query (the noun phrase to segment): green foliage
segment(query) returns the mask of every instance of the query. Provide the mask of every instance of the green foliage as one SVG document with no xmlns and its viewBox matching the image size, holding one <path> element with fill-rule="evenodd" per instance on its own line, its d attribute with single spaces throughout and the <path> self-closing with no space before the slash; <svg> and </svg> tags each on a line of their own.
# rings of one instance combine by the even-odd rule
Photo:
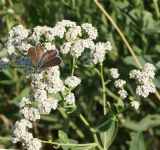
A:
<svg viewBox="0 0 160 150">
<path fill-rule="evenodd" d="M 136 133 L 136 134 L 130 143 L 130 149 L 128 150 L 145 150 L 144 139 L 143 138 L 143 134 L 140 132 Z"/>
<path fill-rule="evenodd" d="M 150 128 L 157 127 L 155 126 L 160 126 L 160 116 L 159 114 L 155 114 L 153 115 L 149 115 L 145 117 L 141 120 L 137 122 L 133 121 L 129 119 L 127 119 L 124 123 L 124 125 L 125 127 L 135 131 L 145 131 L 149 129 Z"/>
<path fill-rule="evenodd" d="M 83 64 L 78 64 L 84 71 L 76 73 L 81 76 L 82 80 L 80 87 L 75 90 L 76 95 L 78 95 L 76 102 L 80 110 L 86 117 L 89 123 L 95 128 L 97 133 L 99 134 L 98 139 L 101 139 L 101 144 L 103 144 L 104 138 L 102 133 L 105 131 L 107 135 L 106 147 L 112 150 L 122 149 L 123 150 L 144 150 L 146 145 L 149 145 L 147 149 L 152 150 L 159 149 L 160 141 L 160 114 L 160 103 L 154 95 L 152 95 L 146 100 L 141 99 L 141 105 L 140 110 L 136 111 L 132 109 L 121 112 L 125 106 L 121 99 L 116 99 L 116 95 L 117 91 L 113 88 L 113 84 L 110 82 L 106 84 L 107 88 L 113 92 L 111 93 L 107 92 L 107 98 L 114 107 L 113 111 L 109 111 L 104 117 L 101 105 L 97 102 L 102 99 L 101 90 L 101 82 L 98 74 L 91 67 L 88 71 Z M 95 4 L 93 0 L 36 0 L 0 0 L 0 58 L 6 55 L 5 51 L 6 49 L 4 44 L 7 40 L 7 33 L 12 27 L 18 24 L 22 24 L 28 28 L 32 29 L 34 26 L 41 25 L 54 26 L 56 22 L 67 19 L 77 22 L 79 24 L 86 22 L 92 23 L 99 30 L 99 39 L 103 41 L 110 40 L 113 46 L 113 51 L 106 56 L 104 75 L 106 81 L 109 77 L 108 72 L 108 68 L 113 67 L 119 68 L 121 74 L 121 78 L 125 79 L 130 93 L 133 93 L 135 85 L 128 77 L 129 70 L 135 67 L 139 68 L 115 29 L 98 8 Z M 157 88 L 160 88 L 160 62 L 159 58 L 160 52 L 160 1 L 156 0 L 148 1 L 150 0 L 106 0 L 100 1 L 127 38 L 138 58 L 142 64 L 149 62 L 155 64 L 156 68 L 156 74 L 155 83 Z M 21 149 L 21 145 L 14 145 L 10 142 L 11 128 L 19 116 L 17 104 L 21 97 L 26 96 L 30 92 L 29 81 L 25 78 L 21 70 L 10 68 L 12 69 L 0 71 L 0 115 L 5 116 L 0 118 L 0 148 L 17 148 Z M 74 113 L 73 107 L 69 114 L 60 110 L 52 112 L 51 116 L 43 116 L 37 127 L 35 126 L 34 131 L 35 135 L 41 139 L 48 139 L 49 136 L 59 140 L 59 142 L 76 144 L 79 143 L 91 143 L 93 138 L 89 131 Z M 62 146 L 60 147 L 65 150 L 69 149 L 74 150 L 92 150 L 96 149 L 94 145 L 84 147 Z M 132 132 L 137 132 L 134 136 L 132 141 L 128 144 Z M 66 72 L 71 69 L 69 65 L 65 67 Z M 48 148 L 45 144 L 43 149 L 48 149 Z M 7 140 L 3 137 L 10 138 Z M 66 57 L 64 61 L 68 61 Z M 118 123 L 118 115 L 120 120 Z M 54 147 L 48 147 L 51 149 Z"/>
</svg>

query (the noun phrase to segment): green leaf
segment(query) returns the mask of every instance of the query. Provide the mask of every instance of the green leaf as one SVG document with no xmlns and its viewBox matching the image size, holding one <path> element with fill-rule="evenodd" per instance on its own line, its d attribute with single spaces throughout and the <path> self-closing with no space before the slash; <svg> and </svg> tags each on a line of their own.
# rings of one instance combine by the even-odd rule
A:
<svg viewBox="0 0 160 150">
<path fill-rule="evenodd" d="M 53 122 L 58 122 L 58 119 L 54 116 L 56 115 L 51 114 L 49 115 L 41 115 L 41 119 L 44 121 Z"/>
<path fill-rule="evenodd" d="M 155 65 L 159 70 L 160 68 L 160 61 L 158 61 Z"/>
<path fill-rule="evenodd" d="M 77 144 L 79 142 L 76 140 L 72 139 L 68 139 L 68 142 L 71 144 Z"/>
<path fill-rule="evenodd" d="M 128 150 L 145 150 L 145 146 L 144 142 L 143 135 L 141 132 L 140 132 L 136 133 L 136 134 L 133 139 L 130 143 L 130 149 Z"/>
<path fill-rule="evenodd" d="M 17 102 L 19 102 L 17 101 L 21 99 L 21 98 L 29 95 L 29 91 L 30 91 L 29 87 L 25 87 L 19 94 L 14 97 L 13 102 L 15 105 L 19 106 Z"/>
<path fill-rule="evenodd" d="M 111 125 L 112 124 L 113 114 L 111 110 L 109 110 L 106 115 L 102 117 L 98 123 L 95 128 L 96 131 L 104 132 L 104 131 L 108 130 L 108 129 Z"/>
<path fill-rule="evenodd" d="M 59 130 L 58 133 L 59 142 L 62 143 L 68 143 L 68 137 L 65 132 L 64 132 L 61 130 Z"/>
<path fill-rule="evenodd" d="M 12 73 L 14 72 L 8 69 L 4 69 L 6 70 L 3 70 L 3 72 L 9 79 L 13 79 L 13 74 Z"/>
<path fill-rule="evenodd" d="M 143 66 L 146 62 L 152 62 L 152 60 L 151 55 L 145 55 L 141 56 L 137 56 L 137 58 L 140 62 Z M 132 56 L 128 56 L 123 59 L 123 60 L 125 64 L 135 66 L 133 67 L 139 68 L 137 64 L 133 58 Z"/>
<path fill-rule="evenodd" d="M 152 115 L 149 115 L 144 118 L 141 120 L 136 122 L 132 120 L 128 119 L 127 118 L 123 125 L 127 128 L 128 128 L 135 131 L 145 131 L 149 129 L 150 128 L 154 128 L 152 127 L 159 126 L 160 124 L 160 115 L 156 114 Z"/>
<path fill-rule="evenodd" d="M 156 79 L 155 77 L 153 81 L 156 87 L 156 88 L 160 88 L 160 77 L 157 77 Z"/>
<path fill-rule="evenodd" d="M 95 150 L 97 149 L 92 146 L 84 146 L 86 147 L 82 146 L 84 147 L 75 147 L 70 149 L 73 150 Z"/>
<path fill-rule="evenodd" d="M 119 98 L 117 101 L 118 102 L 113 105 L 117 108 L 117 113 L 116 114 L 121 111 L 124 107 L 124 101 L 123 100 Z"/>
<path fill-rule="evenodd" d="M 107 150 L 110 145 L 111 145 L 115 138 L 118 130 L 118 122 L 116 121 L 112 121 L 112 122 L 109 129 L 106 131 L 106 140 L 107 140 L 106 144 Z M 105 136 L 104 132 L 101 132 L 100 135 L 103 145 L 104 145 L 104 134 Z"/>
</svg>

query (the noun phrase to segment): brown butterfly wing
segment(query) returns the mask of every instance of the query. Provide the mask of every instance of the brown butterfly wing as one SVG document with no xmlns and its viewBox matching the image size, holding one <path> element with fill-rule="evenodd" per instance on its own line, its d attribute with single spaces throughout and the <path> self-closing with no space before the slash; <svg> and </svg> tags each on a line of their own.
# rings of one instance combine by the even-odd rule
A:
<svg viewBox="0 0 160 150">
<path fill-rule="evenodd" d="M 40 62 L 42 57 L 44 53 L 44 49 L 42 45 L 40 44 L 42 43 L 37 43 L 35 47 L 36 49 L 37 61 L 38 65 L 39 63 Z"/>
<path fill-rule="evenodd" d="M 51 51 L 47 51 L 46 54 L 45 52 L 41 59 L 40 64 L 39 62 L 39 67 L 40 69 L 42 65 L 45 64 L 50 61 L 56 56 L 58 52 L 55 50 L 49 50 Z"/>
<path fill-rule="evenodd" d="M 36 56 L 36 51 L 35 47 L 30 47 L 28 51 L 28 54 L 30 58 L 33 65 L 36 66 L 37 64 L 36 58 L 37 54 Z"/>
<path fill-rule="evenodd" d="M 41 68 L 50 67 L 56 66 L 61 64 L 62 60 L 59 56 L 54 56 L 56 57 L 52 58 L 53 59 L 47 62 L 48 63 L 43 63 L 41 67 Z"/>
<path fill-rule="evenodd" d="M 42 57 L 44 53 L 44 49 L 40 43 L 36 44 L 36 45 L 37 46 L 29 48 L 28 53 L 29 56 L 33 65 L 36 67 L 37 67 L 40 62 Z"/>
<path fill-rule="evenodd" d="M 42 57 L 41 61 L 39 65 L 39 68 L 43 68 L 53 66 L 59 65 L 62 61 L 60 57 L 57 56 L 58 52 L 55 50 L 50 50 L 52 51 L 47 51 Z"/>
</svg>

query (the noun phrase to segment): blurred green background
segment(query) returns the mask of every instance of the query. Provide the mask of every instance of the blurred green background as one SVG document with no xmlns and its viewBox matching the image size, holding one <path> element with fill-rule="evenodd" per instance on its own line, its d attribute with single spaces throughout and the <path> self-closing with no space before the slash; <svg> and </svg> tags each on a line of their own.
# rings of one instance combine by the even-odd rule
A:
<svg viewBox="0 0 160 150">
<path fill-rule="evenodd" d="M 113 67 L 118 67 L 122 78 L 128 81 L 128 88 L 130 93 L 133 93 L 135 87 L 135 83 L 130 82 L 128 75 L 129 71 L 137 66 L 117 32 L 95 4 L 93 0 L 0 0 L 0 58 L 6 55 L 5 43 L 7 40 L 7 33 L 14 26 L 20 24 L 30 29 L 38 25 L 54 26 L 56 22 L 66 19 L 77 22 L 79 25 L 85 22 L 91 23 L 98 29 L 99 35 L 98 40 L 104 41 L 109 40 L 113 46 L 113 51 L 107 54 L 105 64 L 105 79 L 108 80 L 108 68 Z M 157 89 L 160 88 L 160 15 L 160 0 L 100 0 L 101 3 L 112 17 L 122 31 L 134 50 L 142 64 L 149 62 L 156 65 L 156 75 L 155 82 Z M 136 111 L 133 109 L 127 109 L 124 113 L 120 115 L 119 129 L 115 140 L 110 148 L 112 150 L 133 150 L 144 149 L 144 147 L 138 147 L 140 141 L 144 144 L 147 150 L 159 150 L 160 144 L 160 102 L 154 95 L 150 95 L 150 97 L 146 99 L 139 99 L 141 103 L 140 109 Z M 11 141 L 11 127 L 19 118 L 19 113 L 18 102 L 22 96 L 27 96 L 29 92 L 29 86 L 30 82 L 23 76 L 21 70 L 12 69 L 0 71 L 0 148 L 21 148 L 21 144 L 13 145 Z M 77 140 L 83 143 L 92 142 L 92 137 L 89 132 L 78 118 L 74 116 L 74 114 L 69 115 L 55 110 L 50 116 L 44 117 L 34 127 L 33 132 L 36 137 L 46 140 L 51 136 L 56 140 L 58 129 L 65 131 L 69 137 Z M 77 93 L 77 104 L 92 126 L 96 123 L 98 118 L 102 116 L 101 107 L 97 102 L 101 96 L 100 91 L 101 83 L 97 74 L 93 71 L 79 66 L 85 71 L 82 73 L 78 72 L 83 81 L 80 88 L 76 89 L 75 93 Z M 113 93 L 117 93 L 112 84 L 108 85 L 108 87 Z M 42 149 L 55 149 L 47 145 Z M 110 94 L 107 98 L 112 102 L 113 98 Z M 136 138 L 132 139 L 132 138 L 136 133 Z"/>
</svg>

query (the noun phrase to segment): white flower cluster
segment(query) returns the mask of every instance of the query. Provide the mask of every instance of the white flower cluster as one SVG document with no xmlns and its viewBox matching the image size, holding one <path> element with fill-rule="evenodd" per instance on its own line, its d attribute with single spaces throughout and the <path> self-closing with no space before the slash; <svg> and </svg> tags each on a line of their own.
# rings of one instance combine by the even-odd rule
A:
<svg viewBox="0 0 160 150">
<path fill-rule="evenodd" d="M 9 59 L 7 57 L 3 57 L 0 61 L 0 69 L 3 69 L 8 67 L 9 63 Z"/>
<path fill-rule="evenodd" d="M 103 62 L 105 58 L 105 54 L 110 51 L 111 51 L 112 47 L 110 42 L 108 40 L 106 43 L 98 42 L 95 46 L 95 50 L 93 52 L 93 62 L 94 64 L 101 63 Z"/>
<path fill-rule="evenodd" d="M 71 77 L 67 77 L 67 79 L 65 81 L 65 85 L 66 85 L 71 88 L 73 89 L 79 85 L 81 81 L 80 79 L 75 76 L 69 76 Z"/>
<path fill-rule="evenodd" d="M 25 119 L 21 119 L 21 120 L 16 122 L 14 127 L 13 132 L 14 137 L 12 138 L 12 142 L 15 143 L 20 142 L 18 141 L 23 141 L 23 145 L 24 145 L 26 149 L 31 150 L 39 150 L 41 147 L 42 146 L 40 140 L 36 138 L 33 138 L 33 137 L 32 133 L 28 132 L 29 131 L 27 130 L 32 128 L 32 124 L 29 120 Z"/>
<path fill-rule="evenodd" d="M 81 80 L 75 76 L 70 76 L 66 78 L 65 82 L 64 82 L 67 87 L 70 88 L 72 89 L 70 90 L 72 90 L 78 86 L 80 84 Z M 75 96 L 74 95 L 71 91 L 65 95 L 65 100 L 67 104 L 71 105 L 75 103 Z"/>
<path fill-rule="evenodd" d="M 85 49 L 89 49 L 91 50 L 90 54 L 90 58 L 94 64 L 101 63 L 103 62 L 105 58 L 105 54 L 110 51 L 111 51 L 112 47 L 110 42 L 109 41 L 105 42 L 100 42 L 96 43 L 92 40 L 94 40 L 97 38 L 98 34 L 97 29 L 92 26 L 91 24 L 87 23 L 85 23 L 80 26 L 76 25 L 76 23 L 68 20 L 61 20 L 63 21 L 57 23 L 54 27 L 40 26 L 36 26 L 33 30 L 33 31 L 26 29 L 21 25 L 19 25 L 15 27 L 9 32 L 8 37 L 8 42 L 6 43 L 7 49 L 8 54 L 9 54 L 11 59 L 10 61 L 21 67 L 24 67 L 24 71 L 27 77 L 28 77 L 31 72 L 30 71 L 31 63 L 29 59 L 28 58 L 28 49 L 33 46 L 36 46 L 32 44 L 34 44 L 40 41 L 44 41 L 42 43 L 44 46 L 46 51 L 49 50 L 56 49 L 60 49 L 61 54 L 65 54 L 70 53 L 70 55 L 77 58 L 79 57 L 84 53 Z M 66 40 L 59 48 L 56 47 L 55 40 L 56 38 L 60 38 Z M 5 67 L 5 63 L 0 64 L 0 68 L 2 68 L 1 65 Z"/>
<path fill-rule="evenodd" d="M 83 25 L 82 23 L 82 29 L 84 29 L 88 35 L 89 38 L 92 39 L 96 39 L 98 35 L 97 29 L 92 26 L 92 25 L 88 23 L 84 23 Z"/>
<path fill-rule="evenodd" d="M 136 109 L 138 109 L 140 105 L 140 103 L 139 102 L 134 100 L 134 101 L 131 102 L 131 106 L 135 108 Z"/>
<path fill-rule="evenodd" d="M 60 49 L 61 53 L 66 54 L 70 52 L 71 56 L 75 57 L 77 58 L 81 56 L 84 51 L 84 50 L 88 48 L 89 49 L 94 50 L 95 48 L 94 42 L 90 39 L 78 39 L 78 40 L 71 42 L 67 42 L 62 45 L 61 45 Z"/>
<path fill-rule="evenodd" d="M 71 90 L 72 90 L 78 86 L 81 82 L 80 78 L 79 78 L 75 76 L 71 76 L 67 77 L 64 83 L 69 89 L 69 93 L 65 94 L 65 96 L 64 100 L 65 100 L 67 104 L 71 105 L 75 103 L 75 97 L 74 93 L 71 92 Z"/>
<path fill-rule="evenodd" d="M 128 95 L 127 91 L 123 89 L 122 89 L 118 91 L 119 96 L 123 99 L 125 99 Z"/>
<path fill-rule="evenodd" d="M 40 140 L 33 138 L 32 134 L 28 132 L 28 129 L 32 128 L 31 122 L 41 119 L 41 114 L 50 114 L 52 110 L 57 109 L 59 99 L 56 99 L 57 95 L 61 94 L 63 102 L 64 102 L 64 107 L 67 105 L 71 105 L 71 106 L 75 104 L 75 96 L 72 90 L 78 86 L 81 81 L 78 77 L 74 76 L 70 76 L 63 80 L 60 77 L 60 71 L 59 66 L 44 68 L 46 69 L 37 70 L 34 68 L 28 55 L 28 49 L 33 46 L 39 42 L 44 46 L 45 52 L 54 49 L 58 49 L 61 54 L 69 54 L 74 57 L 79 58 L 83 54 L 85 54 L 85 51 L 89 49 L 89 58 L 95 64 L 103 62 L 105 58 L 105 54 L 110 51 L 111 51 L 112 47 L 110 42 L 101 42 L 95 43 L 93 40 L 97 39 L 98 34 L 97 29 L 90 24 L 89 23 L 85 23 L 80 26 L 76 25 L 76 23 L 68 20 L 63 20 L 57 23 L 54 27 L 41 26 L 37 26 L 31 30 L 26 29 L 21 25 L 16 26 L 9 32 L 8 37 L 8 42 L 6 43 L 9 61 L 7 58 L 3 58 L 0 62 L 0 68 L 5 68 L 9 64 L 24 69 L 24 73 L 27 78 L 31 78 L 31 83 L 32 91 L 31 95 L 27 98 L 23 97 L 19 103 L 20 109 L 21 120 L 16 123 L 13 133 L 14 135 L 13 139 L 14 143 L 21 141 L 26 148 L 30 150 L 32 149 L 36 150 L 40 149 L 41 145 Z M 56 43 L 56 38 L 64 40 L 64 42 L 60 45 Z"/>
<path fill-rule="evenodd" d="M 117 79 L 114 84 L 116 88 L 123 88 L 123 87 L 126 83 L 126 81 L 121 79 Z"/>
<path fill-rule="evenodd" d="M 36 120 L 40 119 L 40 115 L 39 111 L 35 108 L 31 107 L 30 108 L 28 107 L 24 107 L 24 108 L 20 110 L 20 112 L 24 117 L 25 118 L 32 121 L 36 121 Z"/>
<path fill-rule="evenodd" d="M 111 75 L 113 79 L 115 79 L 119 78 L 119 76 L 118 69 L 116 68 L 112 68 L 110 69 L 109 70 Z"/>
<path fill-rule="evenodd" d="M 75 103 L 75 97 L 73 93 L 69 93 L 71 94 L 68 94 L 65 98 L 66 103 L 69 104 L 70 104 L 70 105 Z"/>
<path fill-rule="evenodd" d="M 26 54 L 28 49 L 31 46 L 29 45 L 31 44 L 27 43 L 27 39 L 30 32 L 30 30 L 26 29 L 21 25 L 19 25 L 15 27 L 9 32 L 8 40 L 9 39 L 6 45 L 7 45 L 7 50 L 10 55 L 16 52 L 16 51 L 20 51 Z"/>
<path fill-rule="evenodd" d="M 129 77 L 137 80 L 139 84 L 136 89 L 136 94 L 145 98 L 149 96 L 149 93 L 155 93 L 156 91 L 155 85 L 154 85 L 153 81 L 152 81 L 155 75 L 154 70 L 155 72 L 155 67 L 151 64 L 149 63 L 147 63 L 143 66 L 145 67 L 141 70 L 143 71 L 137 70 L 132 70 L 129 75 L 131 76 Z"/>
<path fill-rule="evenodd" d="M 126 84 L 126 81 L 121 79 L 118 79 L 119 78 L 119 73 L 117 68 L 113 68 L 109 69 L 111 75 L 113 79 L 116 79 L 118 80 L 115 80 L 114 85 L 115 87 L 119 89 L 118 92 L 119 97 L 120 95 L 120 98 L 125 99 L 128 95 L 127 91 L 124 89 L 124 85 Z"/>
</svg>

